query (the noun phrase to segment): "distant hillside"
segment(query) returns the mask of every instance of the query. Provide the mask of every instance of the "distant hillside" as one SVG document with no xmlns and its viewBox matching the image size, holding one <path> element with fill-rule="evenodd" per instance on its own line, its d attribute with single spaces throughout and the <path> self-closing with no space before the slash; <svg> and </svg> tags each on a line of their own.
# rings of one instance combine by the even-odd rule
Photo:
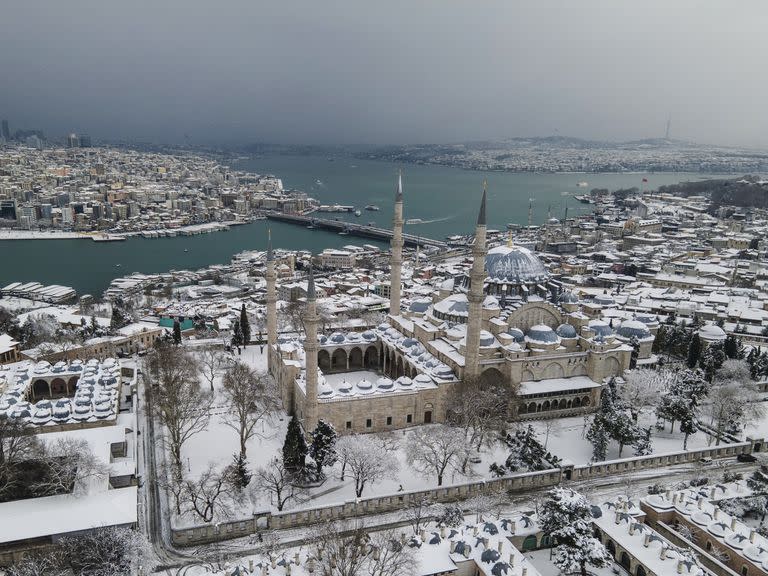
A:
<svg viewBox="0 0 768 576">
<path fill-rule="evenodd" d="M 677 184 L 661 186 L 658 192 L 688 197 L 688 196 L 703 195 L 709 197 L 716 206 L 727 205 L 768 209 L 768 180 L 764 180 L 754 176 L 745 176 L 738 179 L 719 179 L 685 182 Z"/>
</svg>

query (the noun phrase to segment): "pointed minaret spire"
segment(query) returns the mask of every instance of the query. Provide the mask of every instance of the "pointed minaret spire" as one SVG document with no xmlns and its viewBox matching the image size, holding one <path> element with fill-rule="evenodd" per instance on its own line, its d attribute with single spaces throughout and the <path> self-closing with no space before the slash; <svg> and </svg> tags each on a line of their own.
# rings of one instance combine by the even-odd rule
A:
<svg viewBox="0 0 768 576">
<path fill-rule="evenodd" d="M 271 236 L 271 229 L 272 228 L 268 229 L 268 237 L 267 258 L 267 262 L 272 262 L 274 261 L 274 257 Z"/>
<path fill-rule="evenodd" d="M 307 301 L 312 300 L 312 301 L 316 300 L 316 292 L 314 278 L 313 270 L 313 266 L 310 257 L 310 262 L 308 276 L 307 297 Z"/>
<path fill-rule="evenodd" d="M 399 171 L 398 178 L 397 191 L 394 205 L 393 232 L 391 243 L 390 274 L 390 314 L 394 316 L 399 316 L 400 312 L 401 297 L 402 251 L 404 242 L 402 237 L 403 231 L 403 203 L 402 180 L 402 173 Z"/>
<path fill-rule="evenodd" d="M 398 175 L 398 182 L 396 194 L 395 202 L 402 202 L 403 200 L 402 177 L 402 172 L 403 171 L 399 170 Z"/>
<path fill-rule="evenodd" d="M 487 185 L 487 180 L 484 179 L 483 184 L 483 192 L 480 209 L 478 216 L 477 223 L 478 226 L 486 226 L 486 207 Z"/>
</svg>

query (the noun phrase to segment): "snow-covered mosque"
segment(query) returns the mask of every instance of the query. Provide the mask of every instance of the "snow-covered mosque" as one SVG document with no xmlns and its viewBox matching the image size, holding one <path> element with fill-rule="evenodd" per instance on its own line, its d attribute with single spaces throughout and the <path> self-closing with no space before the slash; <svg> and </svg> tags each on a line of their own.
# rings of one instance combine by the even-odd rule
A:
<svg viewBox="0 0 768 576">
<path fill-rule="evenodd" d="M 285 409 L 302 420 L 305 430 L 312 430 L 319 418 L 331 423 L 341 433 L 379 432 L 445 420 L 449 395 L 458 382 L 485 382 L 506 383 L 510 391 L 510 415 L 521 419 L 559 417 L 589 412 L 597 405 L 604 380 L 629 368 L 632 340 L 641 342 L 641 356 L 649 351 L 654 336 L 644 323 L 633 319 L 615 333 L 610 325 L 585 314 L 573 293 L 561 292 L 556 305 L 547 300 L 549 275 L 545 265 L 528 249 L 511 245 L 486 249 L 486 190 L 483 194 L 477 223 L 471 270 L 467 277 L 445 280 L 430 298 L 417 299 L 401 308 L 403 200 L 402 183 L 398 180 L 391 247 L 390 313 L 386 322 L 366 332 L 318 334 L 314 280 L 310 270 L 305 323 L 307 336 L 304 341 L 278 339 L 276 312 L 276 274 L 270 245 L 267 267 L 267 310 L 270 371 L 278 383 Z"/>
</svg>

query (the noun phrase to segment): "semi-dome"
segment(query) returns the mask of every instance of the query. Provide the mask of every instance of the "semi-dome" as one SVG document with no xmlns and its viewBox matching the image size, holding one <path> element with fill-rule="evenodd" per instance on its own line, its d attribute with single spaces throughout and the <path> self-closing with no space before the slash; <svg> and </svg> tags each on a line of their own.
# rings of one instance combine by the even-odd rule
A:
<svg viewBox="0 0 768 576">
<path fill-rule="evenodd" d="M 432 303 L 432 300 L 428 298 L 420 298 L 412 301 L 409 307 L 409 311 L 413 313 L 425 313 Z"/>
<path fill-rule="evenodd" d="M 698 331 L 698 335 L 703 339 L 709 341 L 722 341 L 726 339 L 726 334 L 723 329 L 718 326 L 714 324 L 708 324 L 701 327 Z"/>
<path fill-rule="evenodd" d="M 503 282 L 509 282 L 518 284 L 539 283 L 546 281 L 549 275 L 543 263 L 529 249 L 519 246 L 510 247 L 506 246 L 498 246 L 489 250 L 485 261 L 487 276 L 490 281 Z"/>
<path fill-rule="evenodd" d="M 520 343 L 524 341 L 525 335 L 521 329 L 512 327 L 507 330 L 507 332 L 516 342 Z"/>
<path fill-rule="evenodd" d="M 537 343 L 556 343 L 560 340 L 558 336 L 552 328 L 546 325 L 540 324 L 530 328 L 526 336 L 526 341 Z"/>
<path fill-rule="evenodd" d="M 651 334 L 647 326 L 643 323 L 637 320 L 629 320 L 622 323 L 620 327 L 618 328 L 617 333 L 620 337 L 628 339 L 634 337 L 639 339 L 643 339 L 651 337 Z"/>
<path fill-rule="evenodd" d="M 576 328 L 570 324 L 565 323 L 558 326 L 556 330 L 556 334 L 562 338 L 577 338 L 577 333 Z"/>
</svg>

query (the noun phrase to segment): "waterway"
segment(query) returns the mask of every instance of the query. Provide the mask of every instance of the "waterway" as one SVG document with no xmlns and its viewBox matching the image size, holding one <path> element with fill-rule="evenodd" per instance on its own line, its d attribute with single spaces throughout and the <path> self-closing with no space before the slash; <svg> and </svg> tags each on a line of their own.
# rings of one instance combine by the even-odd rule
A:
<svg viewBox="0 0 768 576">
<path fill-rule="evenodd" d="M 514 174 L 497 172 L 485 173 L 440 166 L 396 165 L 387 162 L 355 159 L 350 157 L 292 156 L 279 155 L 252 158 L 238 163 L 237 168 L 264 174 L 270 173 L 281 177 L 285 187 L 303 190 L 322 202 L 354 205 L 362 211 L 361 217 L 335 214 L 323 215 L 390 226 L 398 168 L 403 168 L 405 219 L 422 219 L 424 223 L 405 226 L 409 233 L 441 239 L 449 234 L 471 234 L 485 177 L 488 181 L 488 226 L 504 230 L 508 222 L 527 224 L 529 199 L 533 199 L 533 223 L 543 223 L 551 209 L 553 216 L 562 217 L 567 203 L 570 216 L 588 210 L 589 206 L 578 203 L 570 197 L 596 187 L 613 189 L 643 185 L 641 174 Z M 276 248 L 321 250 L 325 248 L 364 243 L 384 245 L 371 240 L 274 222 L 258 221 L 225 231 L 189 237 L 149 239 L 131 238 L 124 242 L 96 242 L 81 239 L 0 241 L 0 287 L 15 281 L 34 281 L 71 286 L 79 293 L 100 296 L 113 278 L 135 272 L 153 273 L 177 269 L 194 269 L 229 261 L 234 254 L 247 249 L 266 249 L 267 227 L 272 229 L 273 244 Z M 648 174 L 648 187 L 711 176 L 685 173 Z M 363 210 L 368 203 L 380 206 L 378 213 Z M 576 183 L 583 180 L 589 182 L 589 188 L 577 188 Z"/>
</svg>

